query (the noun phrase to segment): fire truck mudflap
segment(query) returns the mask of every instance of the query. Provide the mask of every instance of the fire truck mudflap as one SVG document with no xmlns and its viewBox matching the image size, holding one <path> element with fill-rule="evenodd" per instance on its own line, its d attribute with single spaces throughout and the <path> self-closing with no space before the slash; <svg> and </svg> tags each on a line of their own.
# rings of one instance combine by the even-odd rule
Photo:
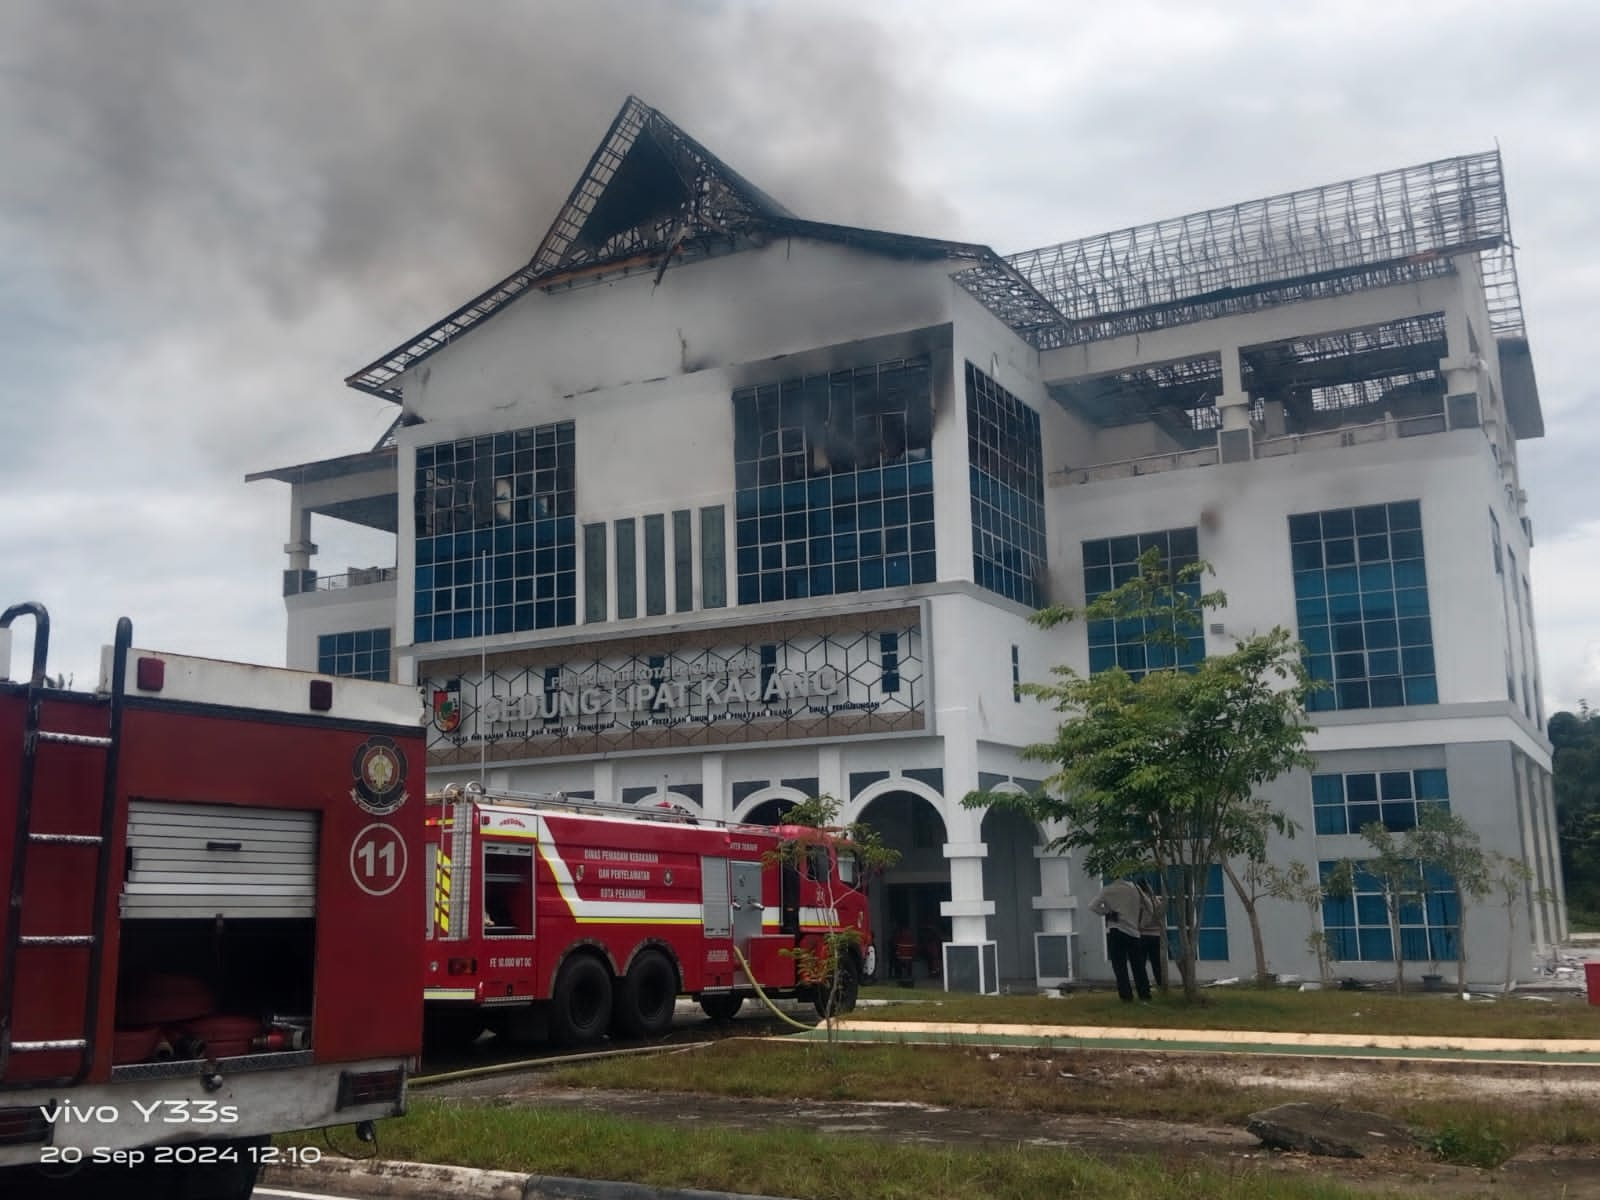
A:
<svg viewBox="0 0 1600 1200">
<path fill-rule="evenodd" d="M 270 1134 L 400 1115 L 420 1048 L 421 1006 L 384 982 L 420 977 L 424 880 L 410 849 L 423 839 L 421 706 L 412 688 L 133 649 L 126 620 L 106 653 L 96 693 L 49 688 L 43 668 L 49 617 L 31 603 L 0 613 L 0 874 L 11 901 L 0 916 L 0 1195 L 248 1196 L 258 1168 L 295 1152 L 271 1146 Z M 9 682 L 9 628 L 19 615 L 35 618 L 34 668 L 25 682 Z"/>
</svg>

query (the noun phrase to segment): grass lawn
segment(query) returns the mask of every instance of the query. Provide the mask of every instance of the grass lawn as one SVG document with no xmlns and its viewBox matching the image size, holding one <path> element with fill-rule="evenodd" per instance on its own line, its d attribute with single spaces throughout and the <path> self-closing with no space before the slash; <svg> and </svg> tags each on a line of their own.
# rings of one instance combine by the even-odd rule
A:
<svg viewBox="0 0 1600 1200">
<path fill-rule="evenodd" d="M 960 1200 L 1036 1200 L 1040 1197 L 1091 1197 L 1095 1200 L 1350 1200 L 1382 1194 L 1294 1177 L 1242 1164 L 1224 1169 L 1148 1156 L 1110 1163 L 1052 1149 L 1014 1148 L 990 1150 L 912 1146 L 783 1128 L 763 1133 L 672 1127 L 568 1112 L 419 1100 L 408 1117 L 382 1122 L 380 1136 L 383 1157 L 523 1172 L 628 1181 L 655 1186 L 738 1191 L 809 1200 Z M 283 1140 L 311 1144 L 317 1139 L 308 1133 Z"/>
<path fill-rule="evenodd" d="M 1310 1099 L 1303 1091 L 1196 1081 L 1195 1075 L 1169 1067 L 1140 1075 L 1136 1086 L 1096 1079 L 1092 1064 L 1103 1059 L 1077 1053 L 880 1044 L 824 1044 L 731 1040 L 688 1053 L 611 1060 L 551 1071 L 550 1082 L 563 1086 L 707 1094 L 736 1097 L 852 1101 L 912 1101 L 936 1106 L 1153 1119 L 1173 1122 L 1242 1125 L 1249 1113 L 1280 1103 Z M 1370 1095 L 1347 1091 L 1336 1098 L 1341 1105 L 1385 1113 L 1426 1131 L 1477 1144 L 1492 1140 L 1510 1153 L 1526 1145 L 1600 1145 L 1600 1112 L 1584 1100 L 1525 1097 L 1510 1105 L 1504 1098 L 1419 1100 L 1394 1098 L 1375 1084 Z"/>
<path fill-rule="evenodd" d="M 1514 993 L 1491 1001 L 1462 1001 L 1452 994 L 1323 991 L 1234 987 L 1203 990 L 1201 1004 L 1185 1005 L 1178 990 L 1156 995 L 1149 1006 L 1123 1004 L 1111 991 L 1078 992 L 1060 998 L 1037 995 L 983 996 L 948 993 L 929 988 L 876 987 L 863 990 L 862 996 L 889 1001 L 887 1005 L 858 1006 L 851 1020 L 1070 1025 L 1371 1034 L 1417 1034 L 1544 1039 L 1600 1039 L 1600 1007 L 1561 997 L 1548 1002 L 1523 998 Z"/>
</svg>

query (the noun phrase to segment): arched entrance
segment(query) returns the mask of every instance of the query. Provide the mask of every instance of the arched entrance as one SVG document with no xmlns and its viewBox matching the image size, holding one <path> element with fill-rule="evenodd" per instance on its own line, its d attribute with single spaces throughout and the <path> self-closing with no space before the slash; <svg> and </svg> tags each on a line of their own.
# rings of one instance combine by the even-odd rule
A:
<svg viewBox="0 0 1600 1200">
<path fill-rule="evenodd" d="M 772 826 L 780 824 L 787 813 L 796 806 L 796 801 L 781 797 L 774 797 L 758 804 L 739 819 L 747 824 Z"/>
<path fill-rule="evenodd" d="M 950 872 L 942 847 L 948 839 L 945 823 L 938 807 L 926 797 L 910 790 L 894 789 L 880 792 L 863 807 L 858 819 L 878 833 L 885 845 L 901 853 L 898 863 L 869 885 L 870 911 L 880 956 L 879 978 L 888 978 L 893 967 L 894 943 L 902 928 L 913 934 L 919 951 L 914 977 L 924 979 L 939 972 L 939 945 L 951 938 L 950 920 L 941 914 L 941 904 L 951 899 Z"/>
<path fill-rule="evenodd" d="M 988 932 L 997 943 L 999 976 L 1002 981 L 1032 981 L 1035 977 L 1033 934 L 1042 930 L 1042 914 L 1033 907 L 1033 898 L 1041 894 L 1039 862 L 1033 851 L 1043 842 L 1034 823 L 1016 810 L 1000 806 L 988 808 L 982 820 L 980 836 L 988 848 L 983 863 L 983 896 L 994 904 Z"/>
</svg>

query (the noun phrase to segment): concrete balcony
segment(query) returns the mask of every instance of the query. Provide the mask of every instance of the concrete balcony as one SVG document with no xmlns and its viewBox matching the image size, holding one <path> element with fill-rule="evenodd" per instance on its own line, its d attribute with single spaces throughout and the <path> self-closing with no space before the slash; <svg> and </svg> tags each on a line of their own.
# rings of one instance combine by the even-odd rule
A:
<svg viewBox="0 0 1600 1200">
<path fill-rule="evenodd" d="M 394 582 L 397 577 L 397 567 L 379 567 L 357 568 L 352 567 L 341 573 L 329 575 L 318 575 L 314 570 L 286 570 L 283 575 L 283 593 L 285 597 L 321 592 L 335 592 L 368 587 L 377 584 Z"/>
<path fill-rule="evenodd" d="M 397 571 L 395 567 L 352 568 L 334 575 L 318 576 L 313 572 L 285 571 L 285 604 L 287 612 L 287 665 L 303 670 L 317 670 L 320 637 L 359 630 L 393 629 L 396 619 Z"/>
<path fill-rule="evenodd" d="M 1453 404 L 1448 410 L 1416 416 L 1402 417 L 1388 416 L 1381 420 L 1343 425 L 1321 430 L 1263 438 L 1258 427 L 1253 432 L 1251 458 L 1258 459 L 1319 452 L 1398 439 L 1446 432 L 1451 429 L 1478 426 L 1476 410 Z M 1051 472 L 1050 486 L 1068 486 L 1217 465 L 1222 459 L 1217 446 L 1211 445 Z"/>
</svg>

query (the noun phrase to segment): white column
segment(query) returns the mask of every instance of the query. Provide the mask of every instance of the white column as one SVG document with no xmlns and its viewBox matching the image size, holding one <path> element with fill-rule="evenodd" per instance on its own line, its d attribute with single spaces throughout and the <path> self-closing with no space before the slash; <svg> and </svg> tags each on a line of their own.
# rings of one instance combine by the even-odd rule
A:
<svg viewBox="0 0 1600 1200">
<path fill-rule="evenodd" d="M 719 753 L 701 755 L 702 805 L 705 818 L 714 821 L 726 821 L 731 819 L 724 770 L 724 756 Z"/>
<path fill-rule="evenodd" d="M 948 840 L 942 848 L 950 869 L 951 900 L 943 903 L 941 914 L 952 919 L 952 942 L 981 943 L 988 939 L 987 917 L 993 913 L 995 905 L 984 896 L 982 861 L 988 853 L 981 834 L 981 812 L 963 807 L 960 799 L 979 786 L 976 758 L 976 739 L 971 735 L 972 713 L 963 694 L 961 707 L 940 709 L 939 725 L 944 747 L 944 818 Z M 947 669 L 941 674 L 943 679 L 971 678 Z"/>
<path fill-rule="evenodd" d="M 598 802 L 609 802 L 621 800 L 617 789 L 615 775 L 615 763 L 609 760 L 602 760 L 594 763 L 593 780 L 594 799 Z"/>
<path fill-rule="evenodd" d="M 1051 950 L 1060 938 L 1072 939 L 1076 931 L 1077 898 L 1072 894 L 1069 852 L 1036 845 L 1034 849 L 1040 881 L 1040 894 L 1032 898 L 1032 906 L 1040 915 L 1041 925 L 1040 936 L 1045 937 L 1047 953 L 1037 958 L 1035 962 L 1045 964 L 1037 981 L 1042 986 L 1058 984 L 1082 972 L 1077 960 L 1081 957 L 1081 945 L 1067 964 L 1069 974 L 1058 976 L 1050 974 Z"/>
<path fill-rule="evenodd" d="M 841 811 L 848 805 L 847 783 L 843 766 L 843 749 L 837 745 L 826 745 L 819 748 L 817 766 L 819 796 L 828 796 L 839 802 Z"/>
<path fill-rule="evenodd" d="M 1553 932 L 1558 939 L 1564 940 L 1569 934 L 1569 922 L 1563 875 L 1556 835 L 1557 828 L 1553 792 L 1553 776 L 1551 772 L 1535 768 L 1537 790 L 1546 814 L 1547 828 L 1550 832 L 1549 854 L 1551 854 L 1555 911 Z"/>
<path fill-rule="evenodd" d="M 1248 429 L 1250 397 L 1242 385 L 1242 367 L 1238 346 L 1223 346 L 1220 351 L 1223 392 L 1215 401 L 1221 420 L 1221 428 L 1225 431 Z"/>
<path fill-rule="evenodd" d="M 979 842 L 953 842 L 944 844 L 942 850 L 949 864 L 952 899 L 941 904 L 941 914 L 952 919 L 952 942 L 978 944 L 988 940 L 987 918 L 994 914 L 995 904 L 983 897 L 983 861 L 987 856 L 987 844 Z"/>
<path fill-rule="evenodd" d="M 1215 401 L 1221 423 L 1217 438 L 1219 461 L 1224 464 L 1248 461 L 1254 457 L 1254 432 L 1250 419 L 1250 397 L 1243 387 L 1241 362 L 1238 347 L 1229 345 L 1219 349 L 1223 389 Z"/>
<path fill-rule="evenodd" d="M 291 507 L 289 541 L 282 547 L 289 556 L 289 569 L 294 570 L 308 570 L 311 566 L 310 558 L 319 549 L 311 540 L 311 512 L 302 507 L 298 486 L 291 491 Z"/>
<path fill-rule="evenodd" d="M 1523 859 L 1534 872 L 1530 887 L 1536 891 L 1546 886 L 1543 855 L 1540 850 L 1540 829 L 1539 814 L 1528 790 L 1526 776 L 1521 765 L 1514 755 L 1512 765 L 1515 802 L 1519 811 Z M 1536 899 L 1532 906 L 1530 933 L 1533 939 L 1535 956 L 1545 956 L 1549 951 L 1551 942 L 1546 925 L 1546 904 Z"/>
<path fill-rule="evenodd" d="M 1074 933 L 1076 927 L 1075 914 L 1078 903 L 1072 892 L 1070 877 L 1070 854 L 1066 851 L 1040 846 L 1034 848 L 1034 855 L 1038 862 L 1041 894 L 1033 898 L 1033 908 L 1040 913 L 1044 932 Z"/>
</svg>

